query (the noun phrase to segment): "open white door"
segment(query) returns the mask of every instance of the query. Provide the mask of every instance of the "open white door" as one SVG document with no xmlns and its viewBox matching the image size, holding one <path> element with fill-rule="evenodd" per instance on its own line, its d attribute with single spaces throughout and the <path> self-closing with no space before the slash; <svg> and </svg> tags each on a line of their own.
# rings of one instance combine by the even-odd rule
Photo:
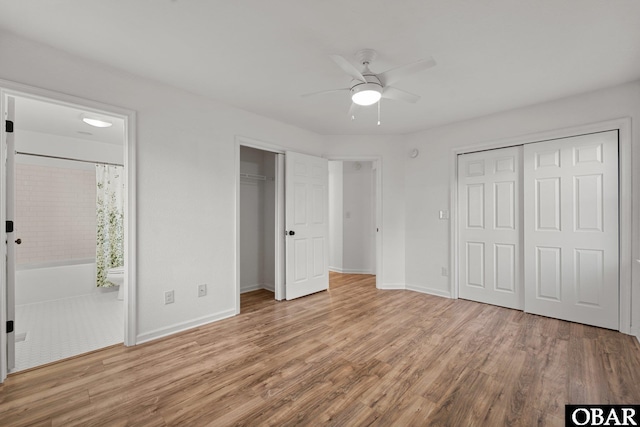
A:
<svg viewBox="0 0 640 427">
<path fill-rule="evenodd" d="M 13 126 L 15 115 L 15 99 L 12 97 L 7 97 L 6 110 L 6 167 L 5 171 L 6 175 L 6 196 L 7 246 L 6 251 L 7 255 L 6 274 L 6 290 L 7 336 L 7 371 L 11 371 L 15 366 L 15 248 L 16 242 L 14 229 L 15 213 L 15 144 Z"/>
<path fill-rule="evenodd" d="M 619 329 L 618 228 L 618 131 L 611 131 L 524 145 L 524 198 L 525 312 L 613 329 Z"/>
<path fill-rule="evenodd" d="M 287 151 L 285 170 L 285 195 L 286 249 L 286 299 L 290 300 L 328 289 L 328 160 L 321 158 Z"/>
</svg>

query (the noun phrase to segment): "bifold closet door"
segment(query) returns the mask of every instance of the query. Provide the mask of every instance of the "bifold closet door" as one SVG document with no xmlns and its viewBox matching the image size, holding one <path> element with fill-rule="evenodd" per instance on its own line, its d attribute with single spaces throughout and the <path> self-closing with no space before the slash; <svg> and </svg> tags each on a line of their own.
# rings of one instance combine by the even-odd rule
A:
<svg viewBox="0 0 640 427">
<path fill-rule="evenodd" d="M 521 147 L 506 148 L 466 154 L 458 156 L 459 258 L 459 297 L 467 299 L 517 309 L 523 309 L 522 295 L 520 223 Z"/>
<path fill-rule="evenodd" d="M 615 329 L 619 328 L 618 242 L 618 131 L 611 131 L 524 145 L 524 233 L 525 311 L 536 314 L 597 326 Z"/>
</svg>

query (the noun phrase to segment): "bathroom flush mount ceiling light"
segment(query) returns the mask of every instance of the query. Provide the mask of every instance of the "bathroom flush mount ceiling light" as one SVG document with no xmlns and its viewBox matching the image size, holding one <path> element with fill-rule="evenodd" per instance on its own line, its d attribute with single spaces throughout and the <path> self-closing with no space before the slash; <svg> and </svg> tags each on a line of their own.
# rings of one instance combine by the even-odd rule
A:
<svg viewBox="0 0 640 427">
<path fill-rule="evenodd" d="M 382 98 L 414 103 L 419 100 L 420 96 L 396 88 L 390 85 L 405 77 L 432 67 L 436 65 L 435 60 L 431 57 L 424 59 L 377 74 L 373 73 L 368 67 L 377 56 L 376 50 L 364 49 L 356 53 L 356 57 L 362 65 L 362 71 L 360 71 L 345 58 L 339 55 L 331 55 L 332 60 L 346 73 L 353 78 L 349 88 L 320 91 L 302 95 L 303 97 L 334 92 L 350 92 L 352 103 L 349 113 L 350 118 L 354 117 L 355 108 L 359 106 L 368 106 L 377 103 Z"/>
<path fill-rule="evenodd" d="M 113 123 L 105 120 L 83 114 L 80 117 L 83 122 L 90 125 L 94 127 L 103 128 L 112 127 Z"/>
</svg>

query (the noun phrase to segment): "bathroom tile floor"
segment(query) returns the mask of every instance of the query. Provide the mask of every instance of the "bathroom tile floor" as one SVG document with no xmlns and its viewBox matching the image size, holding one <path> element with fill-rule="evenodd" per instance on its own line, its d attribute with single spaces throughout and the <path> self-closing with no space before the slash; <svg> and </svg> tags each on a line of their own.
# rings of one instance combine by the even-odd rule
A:
<svg viewBox="0 0 640 427">
<path fill-rule="evenodd" d="M 124 330 L 124 302 L 116 299 L 117 292 L 96 292 L 90 295 L 16 306 L 16 365 L 13 372 L 23 370 L 123 342 Z M 18 340 L 26 333 L 24 342 Z"/>
</svg>

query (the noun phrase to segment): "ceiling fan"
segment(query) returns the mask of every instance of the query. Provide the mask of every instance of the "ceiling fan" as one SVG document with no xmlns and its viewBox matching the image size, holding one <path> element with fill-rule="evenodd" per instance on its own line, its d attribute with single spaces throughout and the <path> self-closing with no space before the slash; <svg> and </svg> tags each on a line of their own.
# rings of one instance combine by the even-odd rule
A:
<svg viewBox="0 0 640 427">
<path fill-rule="evenodd" d="M 349 112 L 350 119 L 355 119 L 355 111 L 358 106 L 368 106 L 378 103 L 378 115 L 380 106 L 379 102 L 381 98 L 415 103 L 419 100 L 420 96 L 395 88 L 392 84 L 410 75 L 430 68 L 436 65 L 435 60 L 430 57 L 376 74 L 369 69 L 369 65 L 377 58 L 377 51 L 370 49 L 362 49 L 356 53 L 356 57 L 362 65 L 362 72 L 340 55 L 329 55 L 335 63 L 352 78 L 350 87 L 330 90 L 326 90 L 301 95 L 305 97 L 336 92 L 350 92 L 352 102 Z M 378 125 L 380 121 L 378 116 Z"/>
</svg>

